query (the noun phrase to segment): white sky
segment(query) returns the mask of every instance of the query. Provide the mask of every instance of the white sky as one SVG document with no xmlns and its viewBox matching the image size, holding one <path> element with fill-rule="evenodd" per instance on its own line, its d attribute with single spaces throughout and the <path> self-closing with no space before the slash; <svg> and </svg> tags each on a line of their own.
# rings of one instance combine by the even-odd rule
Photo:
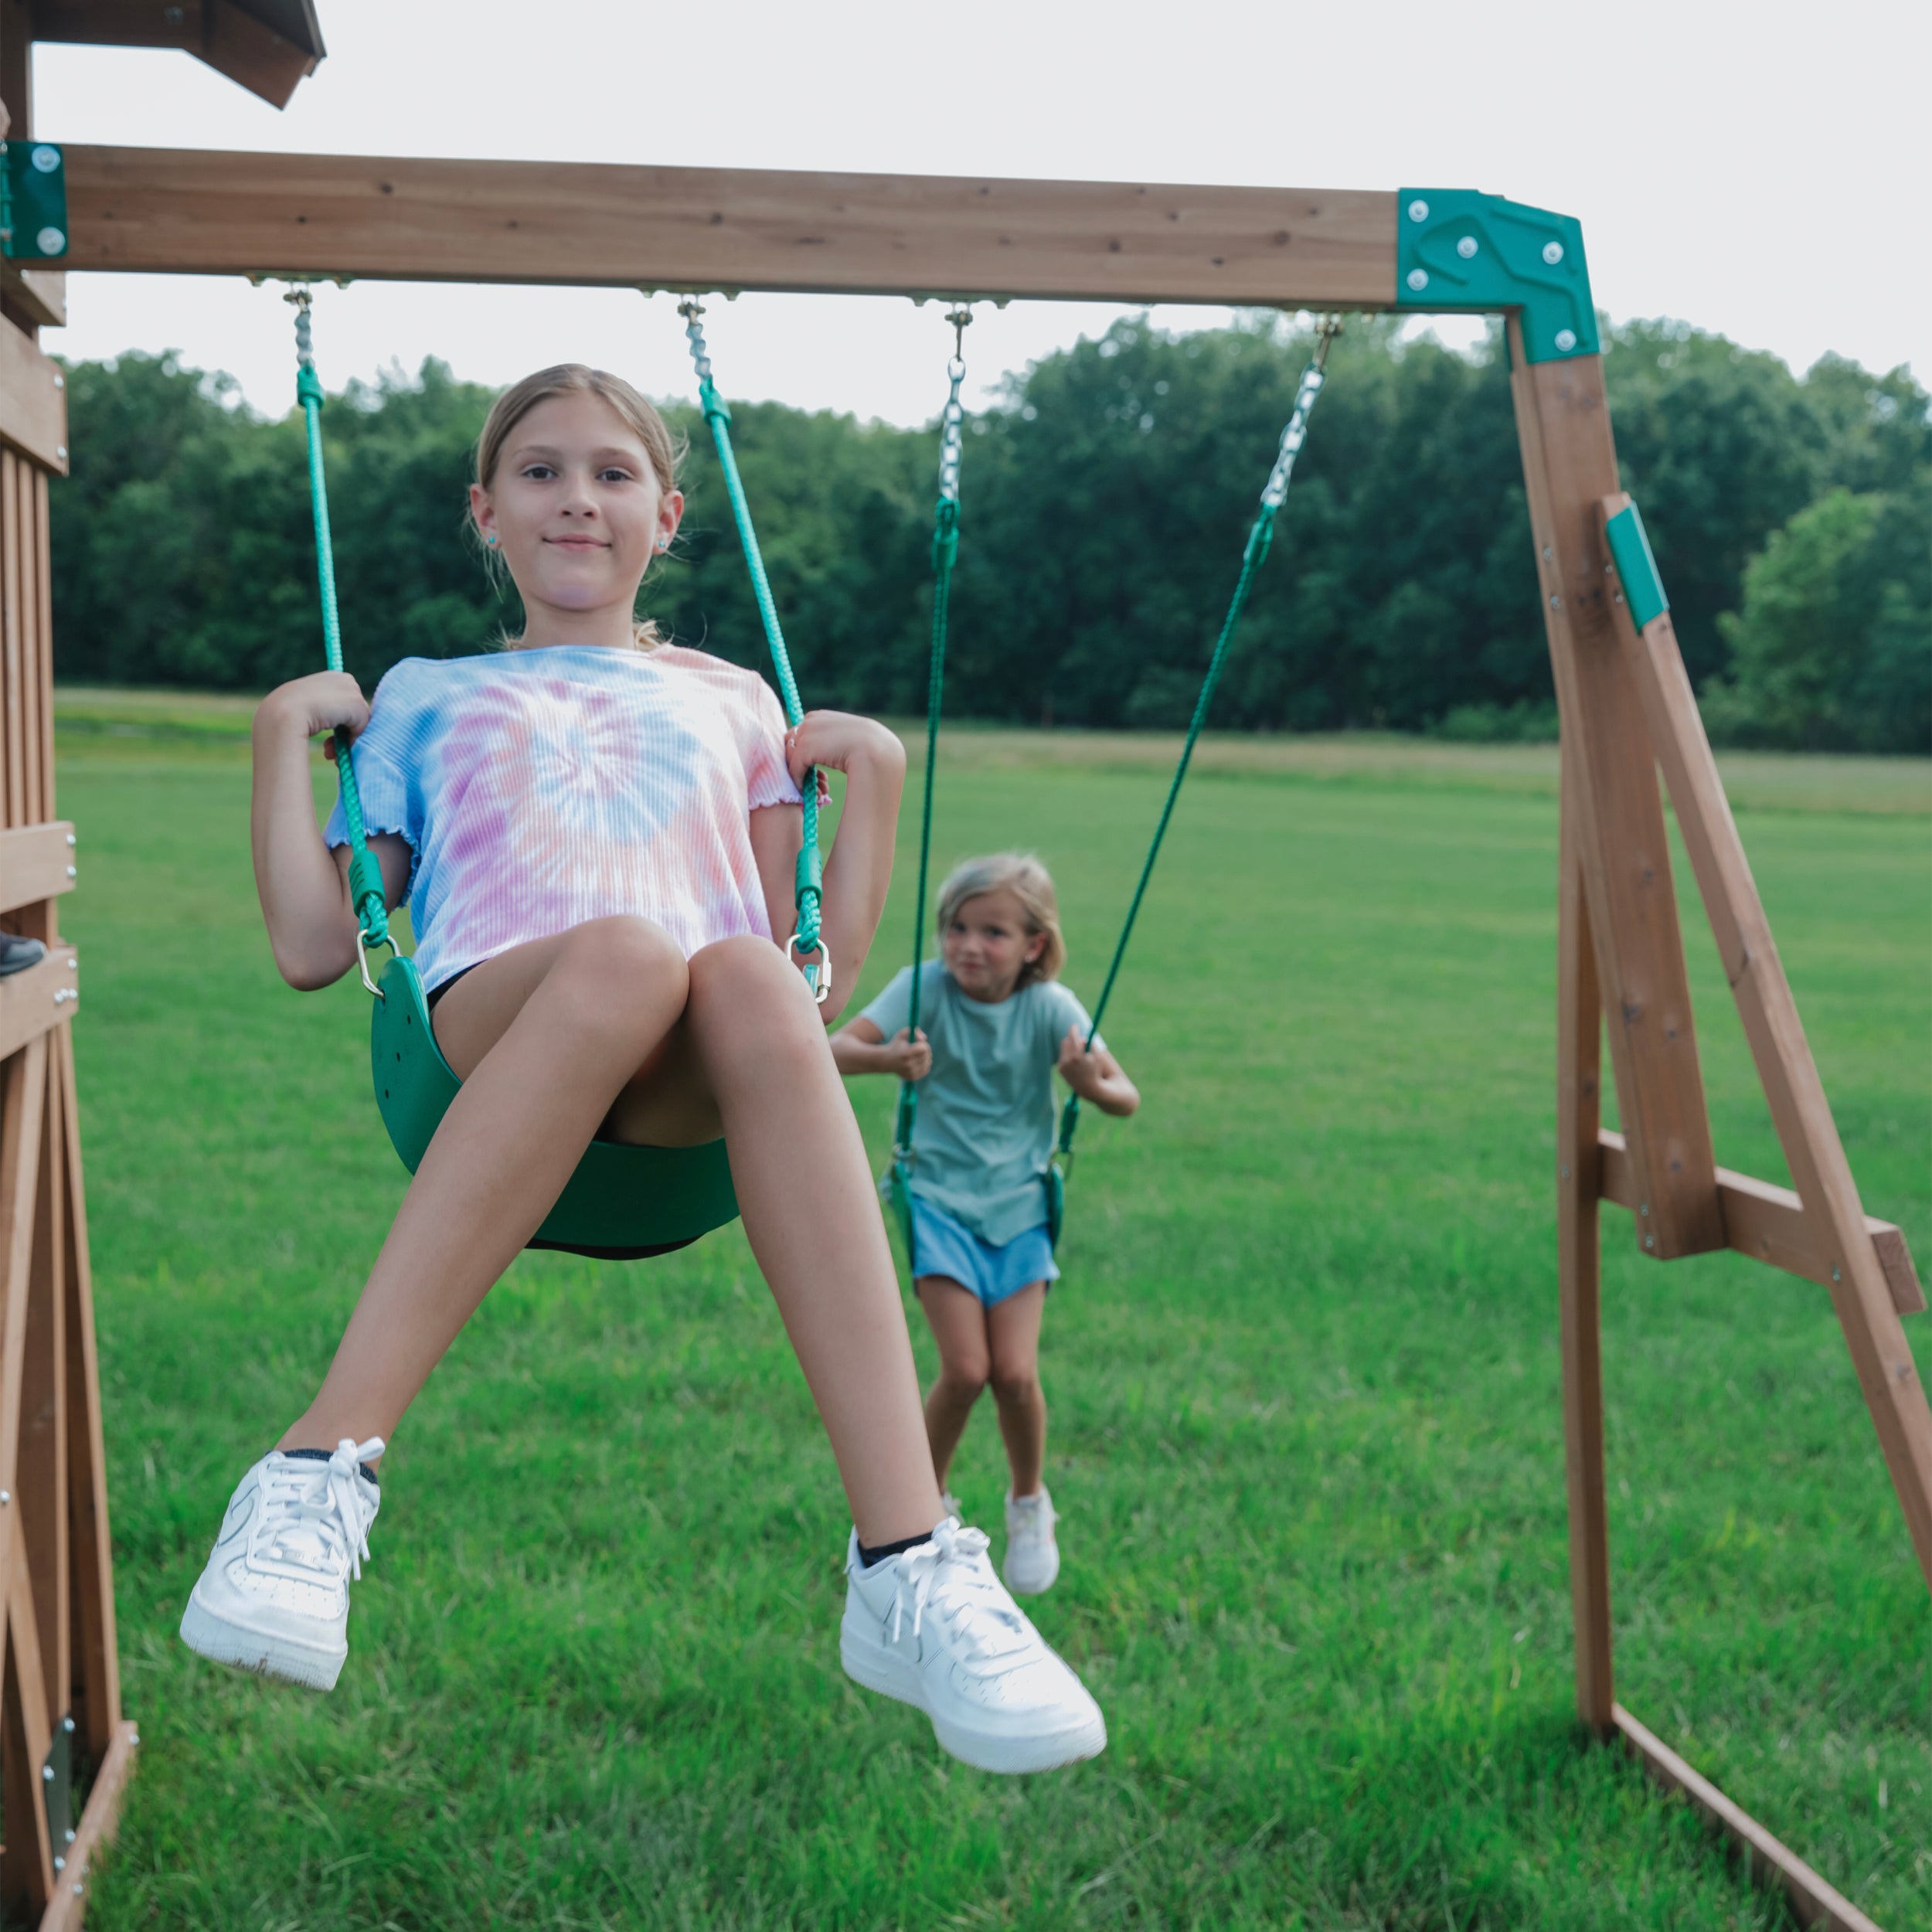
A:
<svg viewBox="0 0 1932 1932">
<path fill-rule="evenodd" d="M 1302 0 L 957 0 L 937 7 L 901 0 L 723 0 L 645 9 L 623 0 L 318 1 L 330 56 L 281 114 L 183 53 L 45 46 L 36 50 L 36 131 L 49 140 L 134 145 L 1366 188 L 1467 185 L 1576 215 L 1583 222 L 1597 301 L 1617 318 L 1670 314 L 1776 352 L 1801 371 L 1828 347 L 1876 368 L 1932 369 L 1925 74 L 1932 69 L 1932 7 L 1924 0 L 1841 0 L 1828 9 L 1778 0 L 1631 0 L 1611 9 L 1529 0 L 1311 6 Z M 328 386 L 437 353 L 464 376 L 498 383 L 566 357 L 618 368 L 655 394 L 682 393 L 691 380 L 672 300 L 621 292 L 365 284 L 318 298 L 318 349 Z M 879 299 L 748 294 L 707 324 L 726 393 L 916 423 L 937 413 L 951 338 L 936 308 Z M 44 334 L 48 348 L 77 358 L 167 347 L 240 377 L 250 402 L 279 414 L 292 399 L 291 332 L 279 294 L 221 279 L 91 275 L 70 278 L 69 328 Z M 1099 304 L 1019 304 L 981 314 L 967 338 L 974 391 L 1121 312 Z M 1225 311 L 1162 309 L 1169 326 L 1220 323 Z M 1478 324 L 1445 318 L 1444 338 L 1462 342 Z"/>
</svg>

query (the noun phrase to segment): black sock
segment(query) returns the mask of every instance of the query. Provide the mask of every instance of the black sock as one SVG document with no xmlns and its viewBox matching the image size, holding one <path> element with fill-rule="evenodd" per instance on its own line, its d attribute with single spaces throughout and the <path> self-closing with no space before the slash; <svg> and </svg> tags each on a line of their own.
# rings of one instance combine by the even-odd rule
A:
<svg viewBox="0 0 1932 1932">
<path fill-rule="evenodd" d="M 286 1457 L 328 1461 L 332 1460 L 333 1451 L 315 1448 L 294 1448 L 281 1452 Z M 360 1462 L 357 1466 L 361 1474 L 372 1485 L 379 1488 L 379 1481 L 376 1469 L 368 1462 Z"/>
<path fill-rule="evenodd" d="M 861 1542 L 858 1546 L 862 1566 L 869 1569 L 892 1557 L 925 1544 L 931 1540 L 932 1531 L 876 1546 L 869 1546 Z"/>
</svg>

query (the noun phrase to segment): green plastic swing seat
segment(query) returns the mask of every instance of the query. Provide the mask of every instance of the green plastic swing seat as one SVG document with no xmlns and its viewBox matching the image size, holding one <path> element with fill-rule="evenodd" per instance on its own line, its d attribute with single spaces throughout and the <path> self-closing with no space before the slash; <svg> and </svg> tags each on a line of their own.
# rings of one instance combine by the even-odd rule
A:
<svg viewBox="0 0 1932 1932">
<path fill-rule="evenodd" d="M 679 1249 L 737 1217 L 738 1209 L 724 1141 L 688 1147 L 650 1147 L 594 1139 L 529 1247 L 568 1251 L 598 1259 L 641 1259 Z M 461 1084 L 437 1043 L 420 976 L 411 960 L 393 956 L 383 971 L 371 1022 L 372 1066 L 379 1108 L 392 1141 L 406 1166 L 413 1173 Z"/>
</svg>

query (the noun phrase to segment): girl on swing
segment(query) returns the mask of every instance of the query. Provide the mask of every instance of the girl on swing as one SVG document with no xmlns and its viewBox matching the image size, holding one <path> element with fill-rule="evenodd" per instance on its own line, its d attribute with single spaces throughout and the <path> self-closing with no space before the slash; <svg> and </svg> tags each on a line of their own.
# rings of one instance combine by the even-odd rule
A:
<svg viewBox="0 0 1932 1932">
<path fill-rule="evenodd" d="M 321 832 L 311 804 L 308 740 L 346 731 L 389 905 L 408 898 L 439 1046 L 463 1083 L 420 1165 L 318 1393 L 237 1487 L 181 1626 L 185 1641 L 215 1661 L 328 1689 L 345 1660 L 348 1600 L 379 1505 L 376 1464 L 406 1410 L 481 1300 L 535 1233 L 594 1135 L 665 1146 L 725 1138 L 745 1229 L 822 1418 L 852 1511 L 841 1661 L 856 1682 L 925 1711 L 946 1750 L 988 1771 L 1038 1771 L 1097 1754 L 1105 1727 L 1094 1699 L 1014 1604 L 987 1560 L 988 1540 L 941 1505 L 892 1262 L 859 1136 L 813 997 L 787 954 L 802 773 L 814 766 L 845 774 L 846 804 L 823 881 L 823 935 L 842 989 L 855 983 L 886 895 L 904 756 L 895 737 L 872 721 L 820 711 L 789 733 L 774 696 L 757 675 L 662 639 L 633 616 L 646 567 L 675 538 L 682 509 L 673 438 L 651 404 L 616 376 L 569 364 L 531 375 L 498 397 L 481 435 L 470 508 L 481 540 L 505 563 L 526 613 L 523 635 L 497 654 L 396 665 L 367 703 L 351 677 L 325 672 L 287 683 L 264 700 L 253 723 L 253 852 L 276 964 L 298 988 L 331 985 L 357 963 L 341 807 Z"/>
<path fill-rule="evenodd" d="M 940 1355 L 940 1371 L 926 1399 L 925 1421 L 936 1476 L 942 1486 L 974 1406 L 990 1382 L 1009 1466 L 1004 1578 L 1019 1593 L 1044 1593 L 1060 1572 L 1055 1513 L 1043 1478 L 1046 1411 L 1038 1374 L 1038 1343 L 1047 1289 L 1059 1274 L 1048 1230 L 1044 1173 L 1054 1145 L 1053 1072 L 1084 1100 L 1116 1117 L 1134 1113 L 1139 1093 L 1097 1036 L 1079 1000 L 1057 978 L 1066 957 L 1052 879 L 1031 855 L 1009 853 L 963 860 L 941 886 L 935 917 L 940 957 L 920 968 L 919 1031 L 910 1030 L 913 968 L 903 968 L 865 1011 L 832 1037 L 833 1056 L 842 1073 L 886 1073 L 920 1085 L 912 1152 L 912 1275 Z"/>
</svg>

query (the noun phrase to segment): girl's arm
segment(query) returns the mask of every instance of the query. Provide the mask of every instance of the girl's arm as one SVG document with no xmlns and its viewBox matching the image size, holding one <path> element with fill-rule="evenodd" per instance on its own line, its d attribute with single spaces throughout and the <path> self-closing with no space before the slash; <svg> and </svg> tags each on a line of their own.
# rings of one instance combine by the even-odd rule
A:
<svg viewBox="0 0 1932 1932">
<path fill-rule="evenodd" d="M 818 711 L 786 735 L 787 762 L 795 781 L 812 765 L 844 772 L 847 783 L 836 838 L 825 863 L 821 929 L 832 963 L 832 992 L 821 1013 L 828 1024 L 842 1011 L 864 967 L 883 909 L 890 873 L 906 758 L 903 747 L 890 730 L 871 720 L 836 712 Z M 774 807 L 752 812 L 753 847 L 772 913 L 773 930 L 784 943 L 796 923 L 790 907 L 799 835 L 798 813 Z"/>
<path fill-rule="evenodd" d="M 1134 1114 L 1140 1103 L 1139 1092 L 1104 1043 L 1087 1052 L 1082 1028 L 1077 1024 L 1070 1027 L 1061 1045 L 1056 1067 L 1064 1080 L 1082 1098 L 1108 1114 L 1124 1117 Z"/>
<path fill-rule="evenodd" d="M 306 991 L 331 985 L 355 964 L 357 926 L 347 884 L 349 854 L 345 847 L 332 853 L 316 821 L 308 741 L 318 733 L 341 730 L 358 733 L 366 723 L 369 709 L 354 680 L 344 673 L 323 672 L 286 683 L 264 699 L 253 717 L 251 844 L 258 892 L 276 964 L 287 983 Z M 409 876 L 407 843 L 393 835 L 379 835 L 369 841 L 381 866 L 389 905 L 398 903 Z"/>
<path fill-rule="evenodd" d="M 862 1015 L 832 1035 L 830 1041 L 835 1064 L 842 1074 L 889 1074 L 910 1082 L 923 1079 L 931 1069 L 931 1049 L 923 1030 L 913 1033 L 903 1027 L 888 1042 L 876 1022 Z"/>
</svg>

